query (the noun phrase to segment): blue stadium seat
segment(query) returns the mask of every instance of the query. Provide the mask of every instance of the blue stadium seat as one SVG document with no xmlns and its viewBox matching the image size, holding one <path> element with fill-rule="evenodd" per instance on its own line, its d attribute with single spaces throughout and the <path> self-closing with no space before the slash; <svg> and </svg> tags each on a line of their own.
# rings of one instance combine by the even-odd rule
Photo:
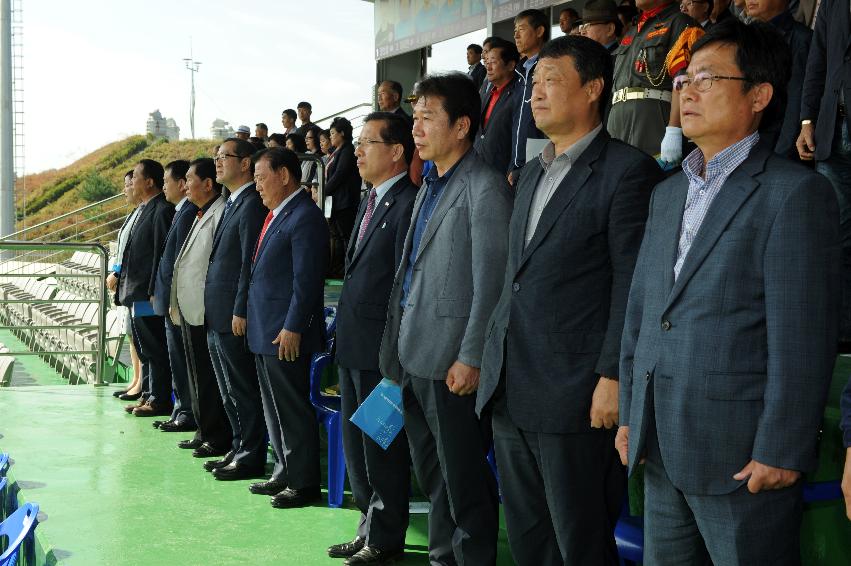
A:
<svg viewBox="0 0 851 566">
<path fill-rule="evenodd" d="M 0 476 L 5 476 L 6 470 L 8 466 L 9 460 L 9 455 L 6 453 L 0 453 Z"/>
<path fill-rule="evenodd" d="M 342 428 L 339 396 L 323 394 L 321 390 L 321 379 L 324 369 L 333 362 L 333 358 L 330 351 L 314 355 L 310 369 L 310 399 L 316 411 L 318 419 L 322 422 L 326 429 L 328 441 L 328 506 L 338 508 L 342 506 L 346 469 L 342 438 Z"/>
<path fill-rule="evenodd" d="M 0 537 L 7 536 L 9 541 L 6 550 L 0 556 L 0 566 L 14 566 L 18 563 L 21 552 L 22 545 L 25 540 L 31 537 L 37 525 L 37 517 L 39 508 L 37 504 L 29 503 L 25 503 L 0 524 Z"/>
</svg>

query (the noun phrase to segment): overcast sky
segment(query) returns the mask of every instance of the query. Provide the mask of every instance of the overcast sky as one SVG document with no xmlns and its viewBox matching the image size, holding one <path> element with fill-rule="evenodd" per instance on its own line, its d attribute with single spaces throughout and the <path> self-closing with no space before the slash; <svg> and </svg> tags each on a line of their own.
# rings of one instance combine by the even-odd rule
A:
<svg viewBox="0 0 851 566">
<path fill-rule="evenodd" d="M 148 0 L 144 2 L 120 0 L 35 0 L 24 2 L 24 58 L 26 173 L 61 167 L 103 145 L 130 135 L 144 133 L 148 114 L 156 109 L 177 121 L 183 138 L 189 138 L 189 74 L 182 59 L 189 56 L 191 39 L 194 55 L 202 64 L 196 78 L 196 137 L 208 137 L 212 120 L 220 117 L 235 126 L 265 121 L 276 132 L 282 110 L 305 98 L 313 104 L 315 119 L 361 102 L 369 102 L 375 73 L 372 3 L 354 0 L 257 0 L 243 3 L 218 0 Z M 470 41 L 483 39 L 484 30 L 435 46 L 429 70 L 466 69 L 465 48 Z"/>
</svg>

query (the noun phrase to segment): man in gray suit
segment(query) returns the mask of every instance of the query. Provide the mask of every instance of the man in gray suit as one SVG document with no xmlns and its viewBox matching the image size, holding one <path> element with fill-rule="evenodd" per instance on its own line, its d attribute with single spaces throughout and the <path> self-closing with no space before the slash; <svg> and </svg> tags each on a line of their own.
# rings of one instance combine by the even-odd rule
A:
<svg viewBox="0 0 851 566">
<path fill-rule="evenodd" d="M 537 125 L 551 140 L 537 159 L 528 161 L 519 179 L 509 233 L 509 255 L 502 294 L 488 326 L 476 409 L 480 411 L 492 400 L 494 439 L 511 554 L 520 566 L 576 564 L 619 564 L 613 529 L 621 510 L 626 475 L 613 445 L 618 409 L 618 360 L 626 302 L 653 186 L 663 177 L 656 161 L 637 149 L 611 137 L 603 130 L 602 116 L 612 88 L 612 59 L 606 48 L 586 37 L 564 36 L 546 43 L 540 53 L 530 105 Z"/>
<path fill-rule="evenodd" d="M 839 268 L 838 203 L 827 179 L 774 154 L 759 132 L 782 119 L 791 58 L 781 34 L 765 23 L 746 25 L 731 19 L 714 26 L 695 45 L 687 74 L 676 77 L 675 92 L 679 98 L 684 132 L 698 147 L 683 161 L 683 171 L 657 186 L 651 200 L 650 211 L 628 301 L 620 363 L 620 422 L 616 445 L 630 472 L 645 458 L 645 564 L 800 564 L 799 537 L 802 508 L 802 473 L 815 469 L 817 438 L 835 358 L 838 322 Z"/>
<path fill-rule="evenodd" d="M 413 138 L 422 158 L 435 162 L 415 200 L 411 222 L 390 297 L 390 304 L 380 352 L 380 370 L 402 386 L 406 430 L 418 483 L 430 498 L 429 551 L 431 563 L 488 565 L 495 563 L 498 526 L 496 484 L 485 458 L 490 444 L 489 419 L 478 420 L 474 408 L 482 357 L 485 325 L 497 301 L 507 253 L 507 229 L 511 211 L 510 191 L 505 179 L 481 161 L 472 148 L 479 121 L 480 103 L 475 85 L 462 73 L 426 76 L 415 88 Z"/>
</svg>

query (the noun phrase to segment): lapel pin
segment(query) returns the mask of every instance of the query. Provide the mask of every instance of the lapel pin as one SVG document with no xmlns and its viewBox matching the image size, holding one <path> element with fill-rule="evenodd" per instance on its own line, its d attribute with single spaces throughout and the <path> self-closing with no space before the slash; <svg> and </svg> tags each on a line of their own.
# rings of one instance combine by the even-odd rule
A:
<svg viewBox="0 0 851 566">
<path fill-rule="evenodd" d="M 384 202 L 385 207 L 389 207 L 390 205 L 391 204 L 387 201 Z"/>
<path fill-rule="evenodd" d="M 387 223 L 385 222 L 383 222 L 381 226 L 381 229 L 384 229 L 386 227 Z"/>
</svg>

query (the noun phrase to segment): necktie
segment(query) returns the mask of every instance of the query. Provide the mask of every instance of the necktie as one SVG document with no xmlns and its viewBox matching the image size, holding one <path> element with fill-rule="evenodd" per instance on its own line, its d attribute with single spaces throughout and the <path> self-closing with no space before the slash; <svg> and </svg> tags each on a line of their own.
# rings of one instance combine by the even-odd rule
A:
<svg viewBox="0 0 851 566">
<path fill-rule="evenodd" d="M 232 208 L 233 202 L 229 197 L 226 200 L 225 208 L 217 226 L 214 234 L 214 238 L 218 236 L 218 234 L 227 220 L 230 209 Z"/>
<path fill-rule="evenodd" d="M 253 261 L 256 261 L 257 256 L 259 252 L 263 239 L 268 228 L 274 217 L 272 211 L 269 211 L 266 217 L 261 231 L 258 240 L 254 256 Z"/>
<path fill-rule="evenodd" d="M 374 188 L 370 190 L 366 209 L 360 228 L 358 238 L 358 245 L 363 238 L 368 227 L 374 212 L 376 200 L 376 191 Z"/>
</svg>

